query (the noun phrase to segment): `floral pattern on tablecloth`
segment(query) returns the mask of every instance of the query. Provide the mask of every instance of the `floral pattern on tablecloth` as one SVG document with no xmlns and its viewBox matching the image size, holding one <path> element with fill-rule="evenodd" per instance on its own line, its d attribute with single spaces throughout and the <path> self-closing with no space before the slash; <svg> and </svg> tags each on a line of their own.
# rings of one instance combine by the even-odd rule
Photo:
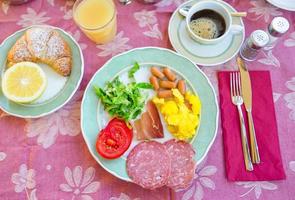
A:
<svg viewBox="0 0 295 200">
<path fill-rule="evenodd" d="M 50 20 L 50 17 L 46 16 L 47 14 L 47 12 L 45 11 L 37 13 L 33 8 L 28 7 L 27 10 L 26 14 L 23 14 L 19 17 L 21 18 L 17 23 L 17 25 L 24 27 L 27 27 L 32 25 L 43 24 Z"/>
<path fill-rule="evenodd" d="M 256 199 L 259 199 L 262 193 L 262 190 L 276 190 L 278 186 L 270 182 L 266 181 L 260 181 L 252 182 L 254 181 L 250 181 L 248 182 L 238 182 L 235 184 L 242 186 L 247 189 L 247 192 L 244 193 L 239 196 L 242 197 L 243 197 L 247 195 L 253 191 Z"/>
<path fill-rule="evenodd" d="M 27 195 L 28 199 L 37 199 L 36 196 L 36 191 L 35 186 L 36 188 L 36 183 L 35 179 L 36 173 L 34 169 L 28 169 L 26 165 L 27 164 L 21 164 L 19 168 L 19 172 L 13 173 L 11 177 L 11 180 L 13 184 L 15 184 L 14 190 L 16 193 L 20 193 L 24 191 L 25 191 L 26 195 Z"/>
<path fill-rule="evenodd" d="M 101 50 L 97 55 L 101 57 L 112 56 L 114 56 L 118 54 L 126 51 L 132 48 L 132 46 L 128 45 L 129 40 L 131 40 L 127 37 L 124 37 L 124 32 L 122 31 L 120 31 L 115 37 L 112 41 L 106 44 L 97 45 L 96 47 Z"/>
<path fill-rule="evenodd" d="M 66 183 L 60 184 L 60 189 L 64 192 L 70 193 L 71 199 L 74 199 L 80 196 L 82 200 L 90 200 L 94 199 L 90 196 L 93 193 L 97 192 L 97 191 L 100 187 L 101 183 L 97 181 L 93 181 L 93 180 L 95 176 L 95 169 L 92 167 L 87 168 L 84 173 L 84 176 L 83 174 L 83 170 L 81 166 L 77 166 L 72 170 L 67 167 L 66 167 L 64 171 L 64 175 L 66 180 Z"/>
<path fill-rule="evenodd" d="M 209 177 L 212 176 L 217 172 L 217 168 L 214 166 L 206 166 L 202 168 L 198 167 L 195 174 L 193 184 L 187 189 L 186 190 L 181 199 L 182 200 L 187 200 L 192 198 L 195 200 L 199 200 L 203 199 L 205 191 L 204 193 L 204 190 L 205 188 L 213 190 L 215 190 L 215 185 L 214 181 Z"/>
<path fill-rule="evenodd" d="M 147 27 L 148 30 L 143 32 L 144 35 L 148 37 L 154 38 L 162 40 L 162 34 L 159 30 L 158 25 L 159 27 L 158 21 L 155 15 L 156 14 L 155 11 L 150 11 L 142 10 L 142 11 L 134 13 L 134 17 L 138 22 L 139 27 L 143 28 Z"/>
<path fill-rule="evenodd" d="M 255 17 L 250 20 L 252 20 L 256 21 L 261 19 L 262 17 L 265 22 L 269 22 L 271 18 L 272 17 L 281 16 L 283 13 L 277 8 L 271 5 L 265 1 L 263 0 L 259 0 L 255 1 L 250 1 L 250 3 L 252 6 L 248 11 L 250 14 L 253 13 L 255 14 Z"/>
<path fill-rule="evenodd" d="M 82 95 L 83 93 L 80 91 L 78 91 L 71 101 L 66 105 L 54 113 L 47 116 L 36 119 L 28 119 L 25 127 L 25 131 L 28 137 L 37 137 L 37 143 L 44 148 L 48 148 L 55 143 L 56 139 L 59 134 L 64 135 L 73 136 L 77 136 L 81 132 L 80 125 L 80 107 Z"/>
<path fill-rule="evenodd" d="M 244 1 L 240 0 L 228 0 L 237 10 L 249 12 L 244 20 L 247 36 L 255 29 L 265 29 L 273 17 L 280 16 L 286 17 L 291 23 L 290 31 L 271 47 L 265 48 L 256 61 L 247 66 L 252 70 L 270 70 L 273 84 L 273 95 L 277 117 L 282 156 L 287 176 L 286 181 L 236 182 L 228 182 L 225 175 L 221 129 L 220 126 L 214 143 L 205 160 L 198 167 L 195 174 L 194 181 L 190 187 L 181 191 L 172 191 L 165 187 L 152 191 L 147 191 L 133 184 L 122 181 L 106 172 L 91 156 L 81 134 L 80 125 L 80 107 L 82 95 L 86 85 L 94 73 L 111 57 L 136 47 L 149 46 L 157 46 L 171 48 L 167 32 L 169 19 L 173 10 L 186 0 L 163 0 L 153 5 L 144 5 L 135 1 L 127 6 L 122 6 L 116 1 L 118 12 L 118 31 L 114 40 L 108 44 L 98 45 L 90 41 L 73 22 L 72 15 L 73 0 L 35 0 L 22 6 L 11 6 L 8 1 L 4 0 L 0 2 L 0 37 L 2 41 L 16 30 L 35 24 L 48 24 L 59 27 L 70 33 L 78 42 L 84 54 L 85 64 L 85 72 L 80 89 L 71 101 L 62 108 L 51 115 L 38 119 L 27 120 L 11 116 L 0 110 L 0 184 L 0 199 L 50 199 L 65 200 L 69 199 L 82 200 L 102 199 L 111 200 L 213 200 L 221 199 L 228 200 L 251 200 L 255 199 L 264 200 L 293 200 L 295 195 L 294 185 L 295 179 L 295 136 L 294 132 L 295 124 L 295 61 L 295 20 L 294 14 L 275 7 L 263 0 Z M 218 82 L 215 71 L 236 69 L 236 63 L 233 59 L 227 63 L 214 67 L 199 66 L 208 76 L 216 91 Z"/>
</svg>

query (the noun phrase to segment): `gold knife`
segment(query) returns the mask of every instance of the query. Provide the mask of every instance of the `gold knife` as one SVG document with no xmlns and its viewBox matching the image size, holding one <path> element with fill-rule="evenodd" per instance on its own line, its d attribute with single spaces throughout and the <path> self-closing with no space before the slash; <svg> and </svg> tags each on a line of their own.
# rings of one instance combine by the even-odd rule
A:
<svg viewBox="0 0 295 200">
<path fill-rule="evenodd" d="M 239 57 L 237 59 L 237 63 L 239 67 L 239 70 L 241 75 L 242 95 L 247 113 L 249 126 L 250 144 L 252 162 L 256 164 L 260 163 L 260 158 L 259 151 L 256 138 L 255 129 L 252 114 L 252 94 L 251 81 L 249 73 L 243 60 Z"/>
</svg>

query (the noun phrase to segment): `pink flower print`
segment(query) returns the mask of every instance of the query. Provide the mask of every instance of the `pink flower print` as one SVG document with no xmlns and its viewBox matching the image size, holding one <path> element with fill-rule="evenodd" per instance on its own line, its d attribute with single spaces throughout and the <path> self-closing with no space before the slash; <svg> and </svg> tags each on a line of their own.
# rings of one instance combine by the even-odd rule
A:
<svg viewBox="0 0 295 200">
<path fill-rule="evenodd" d="M 17 25 L 19 25 L 23 27 L 27 27 L 32 25 L 36 25 L 43 24 L 49 20 L 51 18 L 46 16 L 47 13 L 45 11 L 38 13 L 33 9 L 29 7 L 27 9 L 27 13 L 20 16 L 21 18 L 22 19 L 17 22 Z"/>
<path fill-rule="evenodd" d="M 32 189 L 34 188 L 36 184 L 35 179 L 35 170 L 33 169 L 29 169 L 28 171 L 26 164 L 22 164 L 21 166 L 20 164 L 19 172 L 17 173 L 13 173 L 11 179 L 11 180 L 15 185 L 15 192 L 19 193 L 23 191 L 24 190 L 28 189 Z"/>
<path fill-rule="evenodd" d="M 149 11 L 143 10 L 139 12 L 135 12 L 134 14 L 134 18 L 138 21 L 139 26 L 142 28 L 149 25 L 153 25 L 153 24 L 157 23 L 157 18 L 155 16 L 155 11 Z"/>
<path fill-rule="evenodd" d="M 95 176 L 95 169 L 92 167 L 87 168 L 85 171 L 84 176 L 83 175 L 82 167 L 80 166 L 76 166 L 73 170 L 73 171 L 68 167 L 65 168 L 64 173 L 65 178 L 67 183 L 61 184 L 60 183 L 60 188 L 63 192 L 72 193 L 72 198 L 70 199 L 76 199 L 76 197 L 81 197 L 82 200 L 93 200 L 93 198 L 88 194 L 95 193 L 100 187 L 100 182 L 96 181 L 92 182 Z"/>
<path fill-rule="evenodd" d="M 156 38 L 162 40 L 162 34 L 159 29 L 158 26 L 158 21 L 155 15 L 155 11 L 149 11 L 144 10 L 134 13 L 134 17 L 138 22 L 139 27 L 143 28 L 146 27 L 147 27 L 148 30 L 143 32 L 143 34 L 147 36 L 152 38 Z"/>
<path fill-rule="evenodd" d="M 194 179 L 195 180 L 193 184 L 190 187 L 183 195 L 181 199 L 182 200 L 188 200 L 192 198 L 192 199 L 197 200 L 202 200 L 204 196 L 204 188 L 208 188 L 212 190 L 215 190 L 215 185 L 214 181 L 209 177 L 213 175 L 217 172 L 217 168 L 214 166 L 209 165 L 204 167 L 205 168 L 197 169 L 196 172 Z"/>
<path fill-rule="evenodd" d="M 114 56 L 118 54 L 123 52 L 132 48 L 131 46 L 127 44 L 129 42 L 129 38 L 125 37 L 124 36 L 124 32 L 122 31 L 115 36 L 114 40 L 106 44 L 100 45 L 95 46 L 102 51 L 96 55 L 103 57 L 110 56 Z"/>
<path fill-rule="evenodd" d="M 257 199 L 259 199 L 262 193 L 263 188 L 264 189 L 267 190 L 276 190 L 278 186 L 273 183 L 266 181 L 250 181 L 248 182 L 236 182 L 237 185 L 241 185 L 245 188 L 250 188 L 247 192 L 239 196 L 242 197 L 243 197 L 250 193 L 250 192 L 254 190 L 256 200 Z"/>
<path fill-rule="evenodd" d="M 58 134 L 72 136 L 77 136 L 81 132 L 80 127 L 80 108 L 82 93 L 82 92 L 78 92 L 70 102 L 62 108 L 54 113 L 45 117 L 40 118 L 36 119 L 28 119 L 25 128 L 28 137 L 37 137 L 37 143 L 43 146 L 44 149 L 48 148 L 55 143 L 56 137 L 57 139 Z"/>
<path fill-rule="evenodd" d="M 264 21 L 267 22 L 269 21 L 270 17 L 272 17 L 279 16 L 283 14 L 283 13 L 277 10 L 279 9 L 275 7 L 268 3 L 264 0 L 260 0 L 256 1 L 250 1 L 250 4 L 254 6 L 248 10 L 249 13 L 253 13 L 258 16 L 258 17 L 254 19 L 256 21 L 260 19 L 262 17 L 264 17 Z"/>
</svg>

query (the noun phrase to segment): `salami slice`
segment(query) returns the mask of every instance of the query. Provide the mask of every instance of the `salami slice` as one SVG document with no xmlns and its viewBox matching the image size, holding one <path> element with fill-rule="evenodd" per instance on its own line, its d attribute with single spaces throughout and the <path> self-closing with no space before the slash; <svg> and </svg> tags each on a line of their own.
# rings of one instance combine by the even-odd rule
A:
<svg viewBox="0 0 295 200">
<path fill-rule="evenodd" d="M 196 163 L 194 159 L 195 154 L 194 150 L 190 144 L 183 141 L 178 141 L 174 139 L 173 139 L 164 143 L 164 144 L 169 155 L 171 160 L 171 171 L 167 186 L 175 190 L 184 189 L 188 187 L 192 182 L 194 177 L 196 165 Z"/>
<path fill-rule="evenodd" d="M 130 178 L 137 184 L 138 184 L 144 188 L 149 189 L 155 189 L 163 186 L 167 184 L 169 178 L 171 165 L 170 158 L 168 154 L 164 145 L 160 143 L 153 141 L 146 141 L 140 143 L 132 149 L 127 158 L 127 172 Z"/>
</svg>

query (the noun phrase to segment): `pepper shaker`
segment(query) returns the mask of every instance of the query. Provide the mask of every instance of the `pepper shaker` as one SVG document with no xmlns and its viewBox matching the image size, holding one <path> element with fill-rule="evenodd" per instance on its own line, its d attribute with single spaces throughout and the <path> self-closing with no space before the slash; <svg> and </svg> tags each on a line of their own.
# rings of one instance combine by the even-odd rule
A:
<svg viewBox="0 0 295 200">
<path fill-rule="evenodd" d="M 246 39 L 246 40 L 242 46 L 241 51 L 240 49 L 240 54 L 243 59 L 247 61 L 254 61 L 257 56 L 262 48 L 266 46 L 269 42 L 269 37 L 267 33 L 265 31 L 261 30 L 255 30 L 255 31 L 251 33 L 250 37 Z"/>
<path fill-rule="evenodd" d="M 290 25 L 287 19 L 283 17 L 275 17 L 269 25 L 267 29 L 267 32 L 270 39 L 269 42 L 264 49 L 270 50 L 271 49 L 274 47 L 280 37 L 286 33 L 289 29 Z"/>
</svg>

